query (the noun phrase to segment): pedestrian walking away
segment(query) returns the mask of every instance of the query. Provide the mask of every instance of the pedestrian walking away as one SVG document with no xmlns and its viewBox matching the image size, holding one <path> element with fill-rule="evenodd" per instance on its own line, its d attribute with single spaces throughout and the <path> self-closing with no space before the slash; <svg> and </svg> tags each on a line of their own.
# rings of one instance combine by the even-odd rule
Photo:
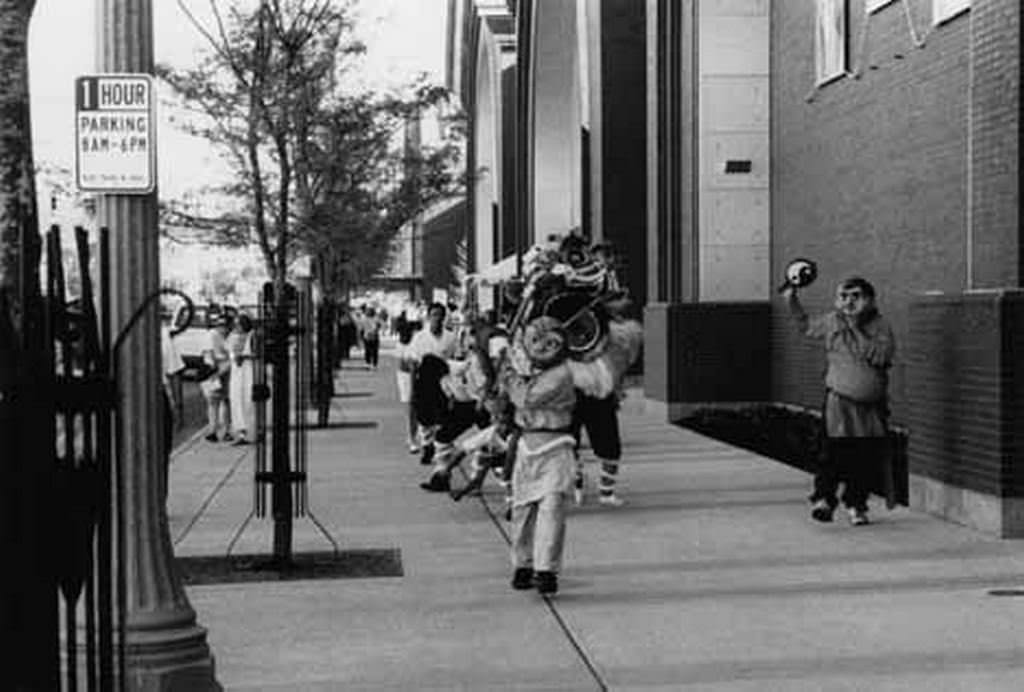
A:
<svg viewBox="0 0 1024 692">
<path fill-rule="evenodd" d="M 163 414 L 164 491 L 166 492 L 169 468 L 170 456 L 172 450 L 174 431 L 182 425 L 184 408 L 181 376 L 186 366 L 174 342 L 167 325 L 161 325 L 162 394 Z"/>
<path fill-rule="evenodd" d="M 364 350 L 364 359 L 367 365 L 372 369 L 376 369 L 379 361 L 380 341 L 380 336 L 381 324 L 374 308 L 372 307 L 366 307 L 359 322 L 360 332 L 360 336 Z"/>
</svg>

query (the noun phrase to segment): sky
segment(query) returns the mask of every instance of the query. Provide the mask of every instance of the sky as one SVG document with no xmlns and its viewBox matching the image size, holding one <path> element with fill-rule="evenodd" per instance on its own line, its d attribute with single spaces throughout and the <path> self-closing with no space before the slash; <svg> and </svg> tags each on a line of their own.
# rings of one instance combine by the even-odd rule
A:
<svg viewBox="0 0 1024 692">
<path fill-rule="evenodd" d="M 95 73 L 95 0 L 38 0 L 30 27 L 29 62 L 34 153 L 37 163 L 45 162 L 74 169 L 74 113 L 73 84 L 76 77 Z M 413 75 L 425 71 L 437 84 L 443 82 L 445 13 L 446 0 L 361 0 L 360 11 L 363 18 L 357 35 L 367 44 L 366 81 L 384 88 L 407 82 Z M 223 166 L 205 143 L 179 132 L 166 122 L 166 113 L 158 113 L 157 151 L 158 161 L 158 182 L 161 198 L 181 195 L 204 175 L 215 175 Z M 179 8 L 177 0 L 151 0 L 154 14 L 154 60 L 185 68 L 194 62 L 204 41 Z M 193 13 L 202 18 L 209 17 L 209 0 L 183 0 Z M 220 7 L 227 6 L 227 0 L 216 0 Z"/>
</svg>

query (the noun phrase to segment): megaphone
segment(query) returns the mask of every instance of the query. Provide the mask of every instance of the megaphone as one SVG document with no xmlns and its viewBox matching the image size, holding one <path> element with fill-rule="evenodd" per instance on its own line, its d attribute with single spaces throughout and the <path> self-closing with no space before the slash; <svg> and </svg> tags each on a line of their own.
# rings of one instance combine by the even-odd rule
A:
<svg viewBox="0 0 1024 692">
<path fill-rule="evenodd" d="M 784 271 L 785 281 L 777 288 L 780 293 L 790 288 L 802 288 L 811 284 L 817 277 L 817 266 L 813 261 L 803 258 L 796 258 L 787 265 Z"/>
</svg>

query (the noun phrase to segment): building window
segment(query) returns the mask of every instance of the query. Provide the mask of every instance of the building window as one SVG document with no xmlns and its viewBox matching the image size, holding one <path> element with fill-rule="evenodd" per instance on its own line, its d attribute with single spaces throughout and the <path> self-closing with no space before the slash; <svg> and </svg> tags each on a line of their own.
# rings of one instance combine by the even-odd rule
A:
<svg viewBox="0 0 1024 692">
<path fill-rule="evenodd" d="M 970 0 L 933 0 L 933 23 L 938 24 L 952 18 L 958 14 L 970 8 L 971 3 Z"/>
<path fill-rule="evenodd" d="M 846 0 L 816 0 L 815 58 L 816 76 L 816 85 L 821 85 L 846 74 L 846 33 L 847 29 L 846 14 Z"/>
</svg>

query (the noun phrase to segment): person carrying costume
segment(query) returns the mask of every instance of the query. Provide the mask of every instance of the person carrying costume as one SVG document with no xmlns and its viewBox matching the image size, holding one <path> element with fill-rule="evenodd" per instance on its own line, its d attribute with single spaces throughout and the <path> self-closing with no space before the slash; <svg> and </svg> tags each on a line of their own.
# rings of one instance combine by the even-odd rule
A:
<svg viewBox="0 0 1024 692">
<path fill-rule="evenodd" d="M 442 373 L 438 367 L 423 368 L 424 357 L 433 356 L 445 363 L 454 357 L 457 347 L 457 341 L 454 333 L 443 328 L 446 309 L 441 303 L 433 303 L 427 313 L 427 326 L 414 335 L 405 354 L 407 361 L 412 369 L 413 393 L 413 405 L 420 428 L 420 437 L 422 445 L 421 465 L 429 465 L 432 461 L 434 450 L 433 436 L 440 421 L 441 412 L 435 409 L 439 404 L 434 393 L 441 376 L 447 374 L 447 369 Z"/>
<path fill-rule="evenodd" d="M 625 503 L 617 492 L 618 478 L 622 449 L 618 413 L 622 396 L 620 379 L 612 393 L 599 398 L 580 392 L 574 413 L 572 428 L 576 443 L 576 464 L 573 493 L 576 505 L 582 505 L 585 494 L 585 468 L 579 452 L 582 430 L 585 429 L 593 453 L 599 463 L 599 504 L 617 508 Z M 612 298 L 603 303 L 611 320 L 625 320 L 632 304 L 621 288 L 615 269 L 615 258 L 612 246 L 608 244 L 595 244 L 590 251 L 595 263 L 601 269 L 602 283 L 601 291 Z"/>
<path fill-rule="evenodd" d="M 577 390 L 600 399 L 612 393 L 619 378 L 636 357 L 641 339 L 641 327 L 634 321 L 610 322 L 607 343 L 601 355 L 590 361 L 567 360 L 567 340 L 559 319 L 542 315 L 530 321 L 514 340 L 510 356 L 499 375 L 502 390 L 506 392 L 515 411 L 515 421 L 521 432 L 515 450 L 515 464 L 512 476 L 512 587 L 516 589 L 536 588 L 541 594 L 557 593 L 565 536 L 567 499 L 573 483 L 575 441 L 571 433 L 572 412 L 576 405 Z"/>
</svg>

